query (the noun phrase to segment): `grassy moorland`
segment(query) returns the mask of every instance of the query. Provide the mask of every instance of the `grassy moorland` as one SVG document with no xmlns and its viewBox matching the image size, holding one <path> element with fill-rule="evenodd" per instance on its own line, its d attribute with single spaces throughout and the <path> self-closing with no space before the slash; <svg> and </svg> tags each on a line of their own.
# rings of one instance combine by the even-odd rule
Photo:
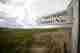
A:
<svg viewBox="0 0 80 53">
<path fill-rule="evenodd" d="M 12 29 L 4 28 L 0 28 L 0 53 L 29 53 L 29 49 L 31 46 L 32 41 L 31 43 L 32 39 L 32 34 L 35 32 L 46 32 L 50 31 L 48 32 L 55 31 L 63 31 L 63 29 Z"/>
</svg>

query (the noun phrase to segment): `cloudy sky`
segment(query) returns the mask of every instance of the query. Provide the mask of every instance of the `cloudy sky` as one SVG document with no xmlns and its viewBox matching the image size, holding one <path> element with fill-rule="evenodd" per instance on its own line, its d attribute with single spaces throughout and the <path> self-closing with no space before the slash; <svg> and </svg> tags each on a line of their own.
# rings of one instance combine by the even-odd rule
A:
<svg viewBox="0 0 80 53">
<path fill-rule="evenodd" d="M 32 15 L 32 16 L 43 16 L 44 15 L 45 16 L 45 15 L 53 14 L 57 12 L 60 12 L 66 9 L 66 7 L 68 5 L 69 2 L 66 1 L 71 1 L 71 0 L 10 0 L 10 1 L 8 0 L 7 1 L 9 1 L 9 5 L 4 5 L 5 6 L 4 8 L 6 8 L 7 9 L 8 8 L 9 10 L 8 11 L 11 11 L 9 12 L 10 14 L 12 13 L 12 14 L 17 14 L 13 16 L 17 16 L 17 15 L 20 16 L 23 15 L 25 12 L 24 13 L 22 11 L 24 11 L 24 8 L 27 8 L 25 9 L 26 13 L 27 13 L 26 16 L 27 14 L 30 14 L 30 16 Z M 19 13 L 21 10 L 22 14 Z M 11 4 L 13 7 L 11 7 Z M 13 10 L 10 10 L 10 8 Z M 6 0 L 4 0 L 4 1 L 6 1 Z M 16 8 L 15 6 L 17 6 Z M 3 1 L 3 0 L 0 0 Z M 12 12 L 10 13 L 10 12 Z M 6 3 L 6 2 L 5 2 Z M 1 4 L 0 4 L 1 5 Z M 10 16 L 10 15 L 9 16 Z"/>
<path fill-rule="evenodd" d="M 71 0 L 10 0 L 9 2 L 10 2 L 9 5 L 6 5 L 6 4 L 0 4 L 0 12 L 2 9 L 4 11 L 7 12 L 9 17 L 11 16 L 11 17 L 16 17 L 17 16 L 18 19 L 17 22 L 22 24 L 22 22 L 27 25 L 27 24 L 35 24 L 35 21 L 34 21 L 36 19 L 35 17 L 37 16 L 47 16 L 51 14 L 54 14 L 58 12 L 64 11 L 66 8 L 69 2 L 67 2 L 67 1 L 71 1 Z M 22 20 L 24 19 L 24 22 Z M 4 0 L 5 1 L 5 0 Z M 65 1 L 66 1 L 66 2 Z M 1 8 L 2 7 L 2 8 Z"/>
</svg>

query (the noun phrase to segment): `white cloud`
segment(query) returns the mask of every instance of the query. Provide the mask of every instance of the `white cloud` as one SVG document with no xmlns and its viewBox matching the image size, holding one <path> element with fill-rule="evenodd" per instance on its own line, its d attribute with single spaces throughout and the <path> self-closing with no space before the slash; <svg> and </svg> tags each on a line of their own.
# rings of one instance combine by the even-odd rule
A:
<svg viewBox="0 0 80 53">
<path fill-rule="evenodd" d="M 25 23 L 24 24 L 26 23 L 26 26 L 27 24 L 34 24 L 35 25 L 36 24 L 35 20 L 37 19 L 35 16 L 46 16 L 47 15 L 47 16 L 51 14 L 55 14 L 56 12 L 61 12 L 61 11 L 64 11 L 66 8 L 67 7 L 67 4 L 65 5 L 65 1 L 68 1 L 68 0 L 12 0 L 10 1 L 11 2 L 9 6 L 8 5 L 3 5 L 5 7 L 5 9 L 7 9 L 7 10 L 5 10 L 5 12 L 7 12 L 9 17 L 11 16 L 11 17 L 16 17 L 17 16 L 17 18 L 20 18 L 17 20 L 17 22 L 22 24 Z M 18 2 L 19 4 L 21 3 L 21 4 L 23 4 L 23 6 L 17 5 Z M 23 19 L 24 19 L 24 22 L 23 22 Z M 66 2 L 69 3 L 69 2 Z M 24 23 L 24 22 L 26 22 Z M 1 6 L 0 6 L 1 7 Z M 4 11 L 4 10 L 3 11 Z"/>
</svg>

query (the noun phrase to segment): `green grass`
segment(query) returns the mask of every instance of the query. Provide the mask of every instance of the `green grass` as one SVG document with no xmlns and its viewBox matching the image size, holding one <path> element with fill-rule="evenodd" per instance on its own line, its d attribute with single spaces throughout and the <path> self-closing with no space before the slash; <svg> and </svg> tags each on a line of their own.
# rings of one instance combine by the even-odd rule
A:
<svg viewBox="0 0 80 53">
<path fill-rule="evenodd" d="M 7 39 L 12 38 L 14 38 L 9 36 L 14 36 L 15 39 L 13 40 L 18 40 L 20 42 L 26 40 L 27 42 L 28 49 L 30 46 L 32 38 L 32 34 L 35 32 L 60 32 L 65 30 L 61 28 L 59 29 L 14 29 L 4 28 L 0 28 L 0 35 L 1 37 L 2 35 L 5 40 L 5 37 L 10 37 Z M 0 52 L 1 53 L 17 53 L 15 51 L 17 50 L 10 48 L 2 48 L 2 52 Z M 4 35 L 5 36 L 3 36 L 3 35 Z M 1 46 L 1 45 L 0 44 L 0 46 Z"/>
</svg>

